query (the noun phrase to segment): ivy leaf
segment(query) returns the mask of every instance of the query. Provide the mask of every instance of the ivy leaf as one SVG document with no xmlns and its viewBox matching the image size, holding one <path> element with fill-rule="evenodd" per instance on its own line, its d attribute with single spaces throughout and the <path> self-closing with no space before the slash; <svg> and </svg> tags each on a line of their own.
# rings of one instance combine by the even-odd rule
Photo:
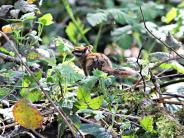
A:
<svg viewBox="0 0 184 138">
<path fill-rule="evenodd" d="M 84 133 L 86 134 L 90 134 L 96 137 L 97 138 L 112 138 L 112 134 L 111 136 L 110 132 L 106 131 L 105 128 L 102 127 L 98 125 L 94 124 L 81 124 L 80 130 Z"/>
<path fill-rule="evenodd" d="M 96 110 L 100 108 L 102 104 L 103 98 L 103 96 L 99 96 L 93 99 L 89 102 L 89 107 Z"/>
<path fill-rule="evenodd" d="M 81 123 L 80 118 L 76 115 L 72 115 L 71 117 L 70 115 L 70 118 L 74 124 L 76 128 L 77 127 L 79 130 Z"/>
<path fill-rule="evenodd" d="M 93 88 L 95 87 L 95 85 L 97 82 L 99 78 L 100 77 L 94 76 L 89 76 L 91 77 L 81 80 L 81 82 L 83 85 L 81 86 L 85 87 L 85 89 L 89 91 Z"/>
<path fill-rule="evenodd" d="M 18 101 L 14 106 L 12 112 L 13 110 L 13 115 L 16 122 L 17 122 L 24 127 L 28 129 L 34 129 L 41 128 L 42 124 L 43 118 L 40 113 L 36 108 L 32 106 L 30 102 L 26 99 L 22 99 Z"/>
<path fill-rule="evenodd" d="M 3 87 L 1 88 L 0 89 L 0 98 L 4 96 L 9 94 L 11 91 L 11 89 Z"/>
<path fill-rule="evenodd" d="M 77 97 L 79 101 L 87 103 L 91 101 L 91 97 L 89 92 L 84 89 L 83 87 L 79 87 L 77 93 Z"/>
<path fill-rule="evenodd" d="M 141 121 L 140 119 L 140 124 L 143 128 L 152 133 L 155 133 L 155 130 L 153 128 L 153 117 L 151 116 L 145 116 Z"/>
<path fill-rule="evenodd" d="M 32 102 L 35 102 L 40 100 L 42 96 L 42 95 L 41 91 L 36 88 L 31 89 L 29 88 L 22 88 L 21 92 L 20 93 L 22 97 L 26 97 L 28 99 Z"/>
<path fill-rule="evenodd" d="M 63 79 L 59 81 L 62 81 L 63 83 L 67 83 L 72 84 L 79 80 L 81 80 L 84 76 L 83 71 L 73 63 L 69 63 L 65 62 L 66 63 L 60 64 L 56 67 L 56 70 L 60 73 L 60 77 Z"/>
<path fill-rule="evenodd" d="M 43 25 L 47 26 L 52 24 L 53 22 L 53 18 L 51 13 L 46 13 L 48 14 L 44 14 L 42 17 L 38 18 L 38 21 L 42 23 Z"/>
</svg>

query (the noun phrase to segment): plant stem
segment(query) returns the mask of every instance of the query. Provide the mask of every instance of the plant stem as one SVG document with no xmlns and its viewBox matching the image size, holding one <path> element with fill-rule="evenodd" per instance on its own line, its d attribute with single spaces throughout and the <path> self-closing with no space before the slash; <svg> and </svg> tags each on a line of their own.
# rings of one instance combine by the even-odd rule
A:
<svg viewBox="0 0 184 138">
<path fill-rule="evenodd" d="M 96 52 L 98 44 L 100 37 L 103 26 L 103 23 L 101 23 L 100 26 L 96 39 L 94 44 L 93 51 L 94 52 Z"/>
<path fill-rule="evenodd" d="M 87 45 L 90 45 L 90 43 L 85 36 L 82 31 L 79 25 L 78 25 L 76 20 L 73 14 L 73 12 L 68 1 L 69 0 L 62 0 L 65 8 L 69 16 L 74 24 L 76 28 L 79 32 L 81 34 L 82 38 Z"/>
</svg>

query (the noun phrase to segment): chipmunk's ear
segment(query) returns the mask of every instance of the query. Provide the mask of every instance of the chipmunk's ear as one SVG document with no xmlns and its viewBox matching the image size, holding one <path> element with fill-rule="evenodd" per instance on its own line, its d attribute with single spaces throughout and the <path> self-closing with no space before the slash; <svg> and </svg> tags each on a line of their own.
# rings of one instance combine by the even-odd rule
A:
<svg viewBox="0 0 184 138">
<path fill-rule="evenodd" d="M 92 51 L 93 47 L 92 45 L 88 45 L 87 47 L 89 51 Z"/>
</svg>

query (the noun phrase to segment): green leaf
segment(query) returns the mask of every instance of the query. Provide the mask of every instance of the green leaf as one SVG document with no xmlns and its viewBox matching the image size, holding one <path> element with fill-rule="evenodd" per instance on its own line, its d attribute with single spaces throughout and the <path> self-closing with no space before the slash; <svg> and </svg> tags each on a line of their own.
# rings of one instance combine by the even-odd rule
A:
<svg viewBox="0 0 184 138">
<path fill-rule="evenodd" d="M 40 90 L 36 89 L 34 89 L 32 90 L 28 93 L 26 97 L 28 97 L 26 98 L 32 101 L 32 102 L 36 102 L 40 100 L 41 100 L 41 98 L 42 94 Z"/>
<path fill-rule="evenodd" d="M 62 64 L 58 64 L 56 67 L 56 72 L 57 70 L 60 74 L 60 78 L 61 76 L 62 80 L 59 80 L 63 83 L 65 83 L 72 84 L 79 80 L 80 80 L 84 77 L 83 70 L 82 70 L 73 63 L 69 63 L 65 62 Z"/>
<path fill-rule="evenodd" d="M 142 9 L 144 14 L 145 20 L 149 20 L 149 21 L 154 19 L 158 16 L 160 15 L 160 17 L 163 13 L 163 11 L 165 7 L 164 6 L 157 3 L 151 2 L 146 3 L 142 4 Z"/>
<path fill-rule="evenodd" d="M 108 74 L 104 72 L 97 69 L 96 68 L 93 72 L 93 75 L 96 77 L 107 78 L 108 76 Z"/>
<path fill-rule="evenodd" d="M 79 102 L 75 103 L 75 105 L 78 109 L 82 110 L 83 109 L 87 109 L 88 107 L 88 106 L 85 102 L 81 101 L 77 101 Z"/>
<path fill-rule="evenodd" d="M 11 91 L 11 89 L 5 87 L 1 87 L 3 88 L 0 88 L 0 98 L 4 96 L 9 94 Z"/>
<path fill-rule="evenodd" d="M 79 101 L 87 103 L 90 101 L 91 101 L 91 97 L 89 92 L 86 91 L 83 87 L 79 87 L 77 93 L 77 97 Z"/>
<path fill-rule="evenodd" d="M 89 107 L 96 110 L 100 108 L 102 104 L 103 100 L 103 96 L 98 96 L 100 97 L 97 97 L 93 99 L 89 102 Z"/>
<path fill-rule="evenodd" d="M 42 23 L 43 25 L 47 26 L 53 23 L 53 18 L 51 14 L 52 13 L 48 13 L 42 16 L 43 17 L 38 18 L 38 21 Z"/>
<path fill-rule="evenodd" d="M 28 99 L 32 102 L 35 102 L 41 100 L 42 95 L 41 91 L 36 88 L 22 88 L 21 93 L 20 91 L 20 95 L 23 97 L 26 97 Z"/>
<path fill-rule="evenodd" d="M 165 23 L 169 23 L 175 19 L 177 15 L 177 9 L 173 7 L 174 8 L 170 9 L 170 11 L 165 15 L 167 16 L 163 18 L 163 20 Z"/>
<path fill-rule="evenodd" d="M 138 6 L 142 6 L 143 5 L 143 1 L 141 0 L 136 0 L 137 7 Z"/>
<path fill-rule="evenodd" d="M 175 69 L 180 73 L 184 74 L 184 66 L 183 66 L 177 62 L 174 62 L 170 63 L 164 63 L 159 66 L 162 68 L 167 69 L 174 68 Z"/>
<path fill-rule="evenodd" d="M 177 7 L 179 8 L 183 8 L 184 6 L 184 1 L 180 3 Z"/>
<path fill-rule="evenodd" d="M 162 61 L 170 59 L 170 58 L 172 55 L 166 52 L 153 52 L 155 53 L 151 53 L 149 56 L 149 57 L 151 61 L 151 62 L 155 62 Z"/>
<path fill-rule="evenodd" d="M 132 26 L 128 25 L 127 26 L 115 29 L 111 34 L 114 40 L 115 41 L 119 44 L 118 45 L 124 49 L 126 49 L 130 48 L 132 41 L 132 36 L 128 35 L 128 32 L 132 31 Z"/>
<path fill-rule="evenodd" d="M 95 114 L 97 114 L 93 117 L 98 121 L 102 119 L 106 117 L 104 116 L 102 111 L 94 111 Z"/>
<path fill-rule="evenodd" d="M 81 86 L 85 87 L 85 89 L 89 91 L 93 88 L 95 87 L 95 85 L 97 82 L 99 78 L 100 77 L 95 76 L 91 76 L 85 79 L 81 80 L 81 82 L 83 85 Z"/>
<path fill-rule="evenodd" d="M 96 13 L 90 13 L 87 15 L 87 19 L 89 23 L 93 26 L 95 26 L 102 23 L 106 22 L 110 19 L 114 19 L 114 21 L 116 21 L 118 23 L 125 24 L 125 23 L 129 24 L 133 24 L 135 21 L 136 23 L 135 16 L 129 15 L 120 9 L 108 9 L 106 10 L 97 10 Z"/>
<path fill-rule="evenodd" d="M 110 132 L 109 132 L 104 128 L 98 125 L 94 124 L 81 124 L 80 130 L 84 133 L 86 134 L 90 134 L 96 137 L 97 138 L 112 138 L 112 136 Z"/>
<path fill-rule="evenodd" d="M 16 55 L 13 53 L 15 52 L 9 51 L 5 48 L 4 47 L 0 47 L 0 51 L 6 54 L 10 54 L 8 55 L 12 56 Z"/>
<path fill-rule="evenodd" d="M 70 22 L 65 31 L 66 31 L 66 32 L 70 39 L 73 43 L 77 44 L 78 42 L 82 37 L 82 36 L 78 31 L 78 29 L 77 29 L 75 24 L 72 22 Z M 78 26 L 79 26 L 81 30 L 83 35 L 89 31 L 89 28 L 85 28 L 83 24 L 81 22 L 79 18 L 77 18 L 77 23 L 76 21 L 77 25 Z"/>
<path fill-rule="evenodd" d="M 130 135 L 126 136 L 122 136 L 122 138 L 135 138 L 135 136 L 133 135 Z"/>
<path fill-rule="evenodd" d="M 105 12 L 101 11 L 100 11 L 96 13 L 91 13 L 87 14 L 87 21 L 93 26 L 95 26 L 102 23 L 102 22 L 106 22 L 107 20 L 107 16 L 108 16 Z"/>
<path fill-rule="evenodd" d="M 20 19 L 25 20 L 32 20 L 36 18 L 35 13 L 34 12 L 30 12 L 30 13 L 23 14 Z"/>
<path fill-rule="evenodd" d="M 71 121 L 72 119 L 72 123 L 74 123 L 75 127 L 77 127 L 79 130 L 81 123 L 80 118 L 76 115 L 71 115 L 73 116 L 70 116 Z"/>
<path fill-rule="evenodd" d="M 68 26 L 66 28 L 66 32 L 72 42 L 76 44 L 77 42 L 77 36 L 76 38 L 77 33 L 76 35 L 77 30 L 74 24 L 72 23 L 74 22 L 70 22 Z"/>
<path fill-rule="evenodd" d="M 153 128 L 153 117 L 151 116 L 145 116 L 141 121 L 140 119 L 140 124 L 143 128 L 152 133 L 155 133 L 155 130 Z"/>
</svg>

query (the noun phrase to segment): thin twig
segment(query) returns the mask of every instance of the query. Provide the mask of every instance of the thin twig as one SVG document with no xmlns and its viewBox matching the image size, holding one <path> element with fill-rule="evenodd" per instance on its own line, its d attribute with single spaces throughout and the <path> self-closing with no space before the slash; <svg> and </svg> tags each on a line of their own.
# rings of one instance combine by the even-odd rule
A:
<svg viewBox="0 0 184 138">
<path fill-rule="evenodd" d="M 160 88 L 160 84 L 159 84 L 155 75 L 154 76 L 151 70 L 152 69 L 149 69 L 149 70 L 151 77 L 152 78 L 150 78 L 154 86 L 156 91 L 157 91 L 158 94 L 160 99 L 162 99 L 162 93 Z M 164 103 L 163 102 L 164 107 L 166 107 Z"/>
<path fill-rule="evenodd" d="M 32 138 L 36 138 L 33 134 L 27 131 L 22 131 L 24 132 L 20 132 L 13 135 L 10 137 L 23 137 L 23 135 L 28 135 Z"/>
<path fill-rule="evenodd" d="M 164 95 L 171 96 L 177 98 L 184 98 L 184 96 L 183 95 L 175 94 L 167 93 L 162 94 Z"/>
<path fill-rule="evenodd" d="M 139 60 L 141 55 L 142 49 L 143 51 L 143 45 L 140 50 L 139 51 L 139 52 L 136 63 L 137 63 L 140 69 L 139 73 L 141 77 L 141 79 L 143 82 L 144 93 L 145 91 L 146 93 L 146 85 L 144 77 L 142 73 L 143 67 L 139 62 Z"/>
<path fill-rule="evenodd" d="M 141 5 L 140 8 L 140 9 L 143 21 L 145 29 L 157 40 L 167 48 L 174 52 L 177 56 L 183 59 L 184 59 L 184 57 L 179 54 L 171 47 L 166 43 L 164 42 L 159 38 L 152 33 L 153 32 L 149 30 L 146 24 L 144 16 Z"/>
<path fill-rule="evenodd" d="M 0 135 L 3 135 L 5 131 L 6 128 L 3 120 L 0 118 L 0 122 L 3 126 L 2 127 L 2 133 Z"/>
<path fill-rule="evenodd" d="M 5 129 L 13 127 L 19 124 L 15 122 L 16 123 L 9 124 L 2 127 L 0 127 L 0 130 L 3 130 L 5 126 Z"/>
<path fill-rule="evenodd" d="M 45 137 L 36 131 L 37 130 L 31 129 L 32 132 L 37 136 L 41 138 L 47 138 Z"/>
<path fill-rule="evenodd" d="M 71 120 L 69 120 L 69 118 L 65 115 L 64 111 L 60 108 L 58 108 L 58 107 L 55 103 L 51 98 L 48 92 L 49 91 L 46 91 L 37 79 L 30 69 L 27 65 L 22 59 L 21 56 L 11 40 L 10 40 L 6 34 L 1 31 L 0 32 L 2 35 L 7 41 L 14 50 L 17 55 L 17 56 L 21 62 L 21 63 L 25 68 L 28 73 L 29 73 L 36 83 L 40 89 L 44 94 L 55 109 L 61 116 L 66 124 L 69 128 L 74 136 L 78 135 L 77 132 L 77 131 L 79 132 L 77 128 L 72 124 Z"/>
<path fill-rule="evenodd" d="M 182 58 L 180 57 L 175 57 L 168 59 L 160 62 L 154 65 L 151 69 L 154 69 L 158 67 L 163 64 L 173 60 L 178 60 Z"/>
</svg>

